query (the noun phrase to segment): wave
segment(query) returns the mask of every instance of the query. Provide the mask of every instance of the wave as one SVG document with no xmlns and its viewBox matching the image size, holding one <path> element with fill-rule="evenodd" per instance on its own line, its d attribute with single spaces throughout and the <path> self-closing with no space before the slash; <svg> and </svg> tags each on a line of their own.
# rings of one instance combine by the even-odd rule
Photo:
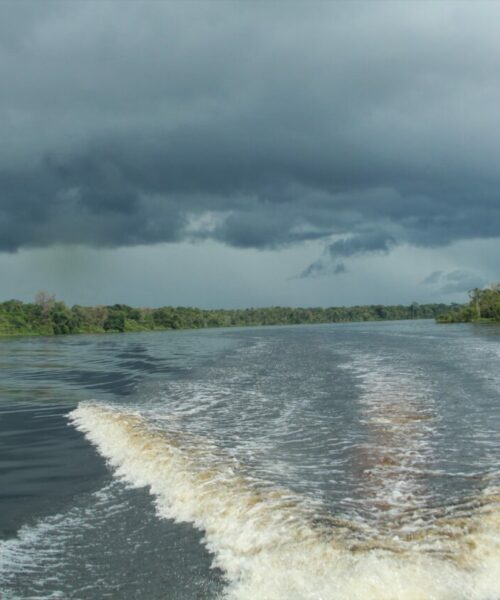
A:
<svg viewBox="0 0 500 600">
<path fill-rule="evenodd" d="M 236 600 L 320 600 L 494 600 L 500 598 L 500 490 L 491 486 L 479 496 L 460 505 L 439 508 L 433 511 L 418 509 L 411 527 L 397 525 L 378 531 L 360 519 L 337 519 L 318 503 L 255 476 L 211 439 L 178 429 L 175 422 L 162 421 L 161 427 L 137 411 L 83 402 L 70 415 L 71 422 L 85 434 L 107 460 L 118 478 L 133 486 L 150 488 L 159 517 L 188 522 L 204 532 L 206 546 L 215 556 L 215 565 L 224 571 L 228 580 L 227 597 Z"/>
</svg>

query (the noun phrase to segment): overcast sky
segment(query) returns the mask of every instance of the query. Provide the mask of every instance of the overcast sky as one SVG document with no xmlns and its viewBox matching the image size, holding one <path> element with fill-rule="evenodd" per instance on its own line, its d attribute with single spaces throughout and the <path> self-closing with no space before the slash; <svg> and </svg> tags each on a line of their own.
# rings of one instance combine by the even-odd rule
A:
<svg viewBox="0 0 500 600">
<path fill-rule="evenodd" d="M 13 297 L 29 301 L 40 288 L 50 290 L 69 303 L 182 304 L 213 307 L 465 301 L 467 290 L 500 279 L 500 2 L 176 2 L 90 1 L 0 2 L 0 301 Z"/>
</svg>

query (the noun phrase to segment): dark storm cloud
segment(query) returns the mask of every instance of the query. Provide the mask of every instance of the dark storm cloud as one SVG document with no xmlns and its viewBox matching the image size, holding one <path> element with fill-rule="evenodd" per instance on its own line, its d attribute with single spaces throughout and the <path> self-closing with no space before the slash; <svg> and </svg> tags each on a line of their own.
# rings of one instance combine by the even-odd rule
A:
<svg viewBox="0 0 500 600">
<path fill-rule="evenodd" d="M 323 258 L 320 258 L 312 263 L 300 274 L 300 278 L 312 278 L 327 275 L 339 275 L 347 272 L 345 264 L 341 262 L 332 262 L 328 261 Z"/>
<path fill-rule="evenodd" d="M 1 3 L 0 8 L 0 251 L 69 241 L 105 247 L 210 238 L 241 248 L 274 248 L 323 237 L 327 246 L 326 255 L 303 272 L 304 276 L 346 270 L 341 260 L 369 252 L 387 252 L 395 245 L 440 246 L 462 239 L 500 236 L 500 25 L 500 8 L 493 3 L 152 3 L 88 2 Z"/>
<path fill-rule="evenodd" d="M 323 257 L 310 264 L 301 274 L 301 278 L 314 277 L 331 274 L 336 275 L 344 273 L 347 271 L 344 263 L 337 260 L 340 258 L 347 258 L 361 255 L 369 253 L 379 253 L 386 254 L 396 243 L 395 239 L 390 235 L 383 231 L 368 231 L 359 233 L 347 238 L 342 238 L 328 245 L 325 250 Z"/>
<path fill-rule="evenodd" d="M 328 250 L 330 254 L 333 258 L 342 257 L 349 257 L 358 255 L 367 252 L 379 252 L 386 253 L 396 243 L 393 237 L 381 231 L 375 231 L 356 235 L 350 238 L 345 239 L 341 239 L 329 245 Z"/>
</svg>

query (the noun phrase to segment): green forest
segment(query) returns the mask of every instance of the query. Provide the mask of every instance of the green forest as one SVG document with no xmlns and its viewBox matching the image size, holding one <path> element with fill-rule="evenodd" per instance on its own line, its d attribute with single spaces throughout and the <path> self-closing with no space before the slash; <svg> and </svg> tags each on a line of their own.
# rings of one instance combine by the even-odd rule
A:
<svg viewBox="0 0 500 600">
<path fill-rule="evenodd" d="M 207 310 L 188 307 L 134 308 L 123 304 L 87 307 L 76 305 L 69 307 L 63 302 L 57 301 L 53 295 L 41 291 L 33 303 L 11 300 L 0 303 L 0 335 L 6 336 L 21 335 L 54 335 L 84 333 L 125 332 L 140 331 L 271 325 L 282 325 L 413 319 L 435 319 L 461 309 L 461 305 L 433 304 L 418 304 L 386 306 L 378 305 L 320 308 L 293 308 L 281 307 Z"/>
<path fill-rule="evenodd" d="M 469 292 L 469 303 L 457 310 L 456 309 L 438 316 L 437 320 L 441 323 L 478 322 L 500 322 L 500 283 L 495 283 L 486 288 L 482 289 L 477 288 Z"/>
</svg>

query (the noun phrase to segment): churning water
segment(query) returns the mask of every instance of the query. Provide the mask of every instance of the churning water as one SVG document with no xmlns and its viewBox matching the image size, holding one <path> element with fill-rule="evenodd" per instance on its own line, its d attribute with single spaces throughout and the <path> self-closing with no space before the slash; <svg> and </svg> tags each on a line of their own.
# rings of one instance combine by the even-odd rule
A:
<svg viewBox="0 0 500 600">
<path fill-rule="evenodd" d="M 431 322 L 378 323 L 11 340 L 0 343 L 3 379 L 0 385 L 1 494 L 0 589 L 3 598 L 148 599 L 321 600 L 500 600 L 500 327 L 438 326 Z"/>
</svg>

